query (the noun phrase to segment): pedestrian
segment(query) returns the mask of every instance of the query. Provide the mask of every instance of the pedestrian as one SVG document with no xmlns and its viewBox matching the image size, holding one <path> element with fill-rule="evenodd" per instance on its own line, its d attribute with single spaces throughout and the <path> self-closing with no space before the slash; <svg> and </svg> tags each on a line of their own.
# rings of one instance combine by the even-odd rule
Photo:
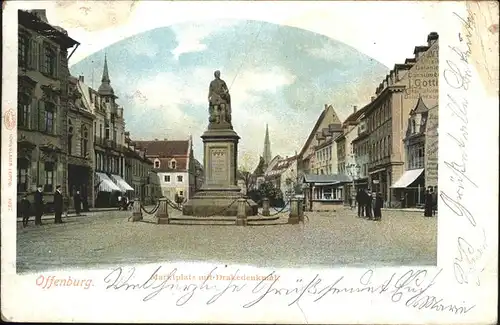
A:
<svg viewBox="0 0 500 325">
<path fill-rule="evenodd" d="M 76 215 L 79 216 L 81 211 L 81 207 L 82 199 L 79 191 L 78 189 L 75 193 L 73 198 L 75 211 L 76 211 Z"/>
<path fill-rule="evenodd" d="M 23 227 L 26 227 L 28 225 L 30 214 L 30 207 L 31 205 L 28 199 L 26 193 L 21 200 L 20 205 L 20 210 L 22 217 L 22 221 Z"/>
<path fill-rule="evenodd" d="M 349 197 L 348 200 L 349 206 L 352 211 L 353 208 L 353 204 L 352 206 L 353 201 L 352 197 Z"/>
<path fill-rule="evenodd" d="M 432 214 L 434 217 L 437 213 L 438 197 L 438 195 L 437 186 L 435 186 L 432 192 L 432 200 L 433 204 L 432 209 Z"/>
<path fill-rule="evenodd" d="M 124 211 L 128 210 L 128 198 L 127 196 L 123 196 L 122 199 L 122 206 L 123 210 L 126 210 Z"/>
<path fill-rule="evenodd" d="M 380 192 L 376 193 L 376 194 L 374 206 L 374 220 L 379 221 L 381 220 L 382 216 L 381 210 L 383 207 L 383 200 L 382 196 Z"/>
<path fill-rule="evenodd" d="M 432 209 L 433 201 L 432 194 L 430 191 L 430 189 L 427 189 L 425 193 L 424 200 L 425 198 L 424 207 L 424 216 L 427 217 L 432 217 Z"/>
<path fill-rule="evenodd" d="M 364 207 L 364 193 L 362 189 L 359 189 L 356 196 L 356 200 L 358 207 L 358 217 L 363 217 L 364 215 L 365 210 Z"/>
<path fill-rule="evenodd" d="M 44 211 L 43 189 L 41 185 L 37 185 L 37 190 L 34 195 L 34 199 L 35 217 L 35 225 L 42 225 L 42 218 Z"/>
<path fill-rule="evenodd" d="M 54 204 L 55 222 L 56 224 L 60 224 L 65 223 L 62 221 L 63 205 L 63 199 L 61 187 L 60 185 L 56 185 L 56 190 L 54 194 Z"/>
<path fill-rule="evenodd" d="M 120 211 L 122 209 L 123 205 L 122 201 L 123 199 L 121 195 L 119 196 L 118 197 L 118 211 Z"/>
<path fill-rule="evenodd" d="M 372 199 L 371 191 L 369 189 L 366 193 L 365 200 L 366 218 L 371 220 L 373 218 L 372 203 L 373 200 Z"/>
</svg>

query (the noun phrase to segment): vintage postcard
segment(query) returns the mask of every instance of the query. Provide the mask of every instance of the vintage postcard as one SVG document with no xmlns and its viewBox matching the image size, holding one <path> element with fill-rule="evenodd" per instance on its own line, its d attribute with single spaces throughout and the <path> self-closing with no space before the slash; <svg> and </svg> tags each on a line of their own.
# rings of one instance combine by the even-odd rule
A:
<svg viewBox="0 0 500 325">
<path fill-rule="evenodd" d="M 1 312 L 3 321 L 26 322 L 249 323 L 496 324 L 498 273 L 498 2 L 308 1 L 136 1 L 8 1 L 3 3 L 3 34 L 1 182 Z"/>
</svg>

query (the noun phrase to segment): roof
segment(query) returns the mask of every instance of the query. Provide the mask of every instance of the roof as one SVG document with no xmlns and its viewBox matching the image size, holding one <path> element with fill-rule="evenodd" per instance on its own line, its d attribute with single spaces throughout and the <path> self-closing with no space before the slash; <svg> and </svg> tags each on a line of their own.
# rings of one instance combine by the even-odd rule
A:
<svg viewBox="0 0 500 325">
<path fill-rule="evenodd" d="M 67 49 L 80 44 L 80 43 L 68 36 L 67 32 L 60 27 L 52 25 L 46 21 L 43 20 L 37 13 L 38 10 L 31 12 L 26 11 L 22 10 L 18 10 L 18 23 L 27 28 L 35 31 L 42 36 L 47 37 L 61 46 Z"/>
<path fill-rule="evenodd" d="M 187 167 L 188 158 L 180 157 L 172 158 L 174 157 L 170 158 L 152 158 L 153 163 L 158 159 L 160 162 L 160 168 L 154 168 L 154 164 L 153 169 L 158 172 L 177 172 L 186 171 L 188 166 Z M 171 160 L 175 160 L 176 164 L 175 169 L 171 168 Z"/>
<path fill-rule="evenodd" d="M 367 110 L 367 106 L 364 106 L 364 107 L 360 109 L 348 116 L 344 122 L 344 124 L 347 123 L 351 123 L 356 122 L 361 115 Z"/>
<path fill-rule="evenodd" d="M 135 146 L 145 150 L 148 156 L 157 156 L 161 158 L 165 158 L 176 157 L 180 156 L 189 157 L 190 153 L 190 149 L 189 140 L 164 140 L 142 141 L 134 141 Z"/>
<path fill-rule="evenodd" d="M 112 88 L 109 76 L 107 60 L 107 56 L 105 55 L 103 71 L 102 79 L 101 80 L 101 84 L 98 89 L 98 93 L 103 96 L 110 96 L 115 97 L 113 88 Z"/>
<path fill-rule="evenodd" d="M 270 171 L 268 171 L 266 176 L 273 176 L 278 175 L 282 173 L 290 167 L 297 158 L 297 156 L 294 156 L 282 159 L 281 159 L 272 167 Z"/>
<path fill-rule="evenodd" d="M 334 116 L 335 121 L 336 120 L 334 124 L 341 124 L 340 120 L 334 109 L 332 105 L 325 105 L 325 107 L 322 111 L 315 124 L 309 136 L 299 154 L 299 156 L 303 156 L 304 153 L 306 149 L 314 138 L 321 123 L 325 117 L 327 111 L 331 108 L 333 112 Z"/>
<path fill-rule="evenodd" d="M 422 98 L 423 97 L 419 97 L 419 98 L 415 107 L 410 113 L 411 114 L 421 114 L 426 112 L 429 110 L 427 106 L 425 104 Z"/>
<path fill-rule="evenodd" d="M 310 174 L 306 174 L 303 176 L 305 184 L 306 183 L 337 183 L 350 182 L 353 180 L 350 176 L 342 174 L 322 175 Z"/>
</svg>

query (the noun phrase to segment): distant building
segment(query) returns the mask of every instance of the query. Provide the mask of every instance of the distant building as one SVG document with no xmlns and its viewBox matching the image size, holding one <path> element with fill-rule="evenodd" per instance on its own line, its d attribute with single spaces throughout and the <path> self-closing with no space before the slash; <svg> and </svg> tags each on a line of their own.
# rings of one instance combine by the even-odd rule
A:
<svg viewBox="0 0 500 325">
<path fill-rule="evenodd" d="M 68 50 L 80 44 L 70 37 L 64 29 L 52 25 L 47 21 L 45 10 L 34 10 L 28 11 L 18 10 L 18 88 L 17 117 L 18 136 L 17 143 L 17 186 L 18 200 L 22 195 L 33 193 L 38 185 L 42 185 L 45 201 L 51 206 L 56 185 L 61 185 L 66 202 L 68 198 L 68 161 L 66 138 L 62 136 L 67 128 L 68 96 Z M 29 201 L 34 199 L 30 194 Z M 88 166 L 88 161 L 85 161 L 84 165 Z"/>
<path fill-rule="evenodd" d="M 268 125 L 266 123 L 266 129 L 264 143 L 263 155 L 262 157 L 264 161 L 264 167 L 267 167 L 271 161 L 272 159 L 271 148 L 271 144 L 270 140 L 269 133 Z"/>
<path fill-rule="evenodd" d="M 185 200 L 189 199 L 194 195 L 196 188 L 197 169 L 200 174 L 200 163 L 197 167 L 193 153 L 192 142 L 191 136 L 188 140 L 165 140 L 143 141 L 135 141 L 136 148 L 140 148 L 146 152 L 146 157 L 153 162 L 153 168 L 159 180 L 162 196 L 166 197 L 173 201 L 176 197 L 181 197 Z"/>
<path fill-rule="evenodd" d="M 295 192 L 295 188 L 298 183 L 297 172 L 297 155 L 283 158 L 279 156 L 276 156 L 269 168 L 265 171 L 265 181 L 273 183 L 274 186 L 281 191 L 284 199 L 286 202 Z"/>
</svg>

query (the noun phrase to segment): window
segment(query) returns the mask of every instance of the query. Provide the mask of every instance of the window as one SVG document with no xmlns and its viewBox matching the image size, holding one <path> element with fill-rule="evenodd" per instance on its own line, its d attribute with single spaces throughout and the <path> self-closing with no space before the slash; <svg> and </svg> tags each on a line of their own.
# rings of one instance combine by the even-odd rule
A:
<svg viewBox="0 0 500 325">
<path fill-rule="evenodd" d="M 110 98 L 108 97 L 106 97 L 105 100 L 106 103 L 109 103 L 110 102 Z"/>
<path fill-rule="evenodd" d="M 413 134 L 417 132 L 416 129 L 416 124 L 415 120 L 412 119 L 411 124 L 411 133 Z"/>
<path fill-rule="evenodd" d="M 55 117 L 54 119 L 55 111 L 55 106 L 54 104 L 49 102 L 45 102 L 45 106 L 44 127 L 44 131 L 51 134 L 54 133 L 54 127 Z"/>
<path fill-rule="evenodd" d="M 68 155 L 72 155 L 72 151 L 73 133 L 73 128 L 71 120 L 68 120 L 68 133 L 67 137 Z"/>
<path fill-rule="evenodd" d="M 323 190 L 323 195 L 322 199 L 327 200 L 331 200 L 332 198 L 332 191 L 333 191 L 331 187 L 325 187 Z"/>
<path fill-rule="evenodd" d="M 99 124 L 99 139 L 101 140 L 102 138 L 103 128 L 102 124 Z"/>
<path fill-rule="evenodd" d="M 171 162 L 171 167 L 172 169 L 176 169 L 176 162 L 177 161 L 173 160 Z"/>
<path fill-rule="evenodd" d="M 44 53 L 42 71 L 43 72 L 51 76 L 55 76 L 56 74 L 56 53 L 53 48 L 49 46 L 45 46 Z"/>
<path fill-rule="evenodd" d="M 88 129 L 86 125 L 82 126 L 81 137 L 81 155 L 82 157 L 86 157 L 88 153 Z"/>
<path fill-rule="evenodd" d="M 94 122 L 94 142 L 96 142 L 97 132 L 97 122 Z"/>
<path fill-rule="evenodd" d="M 170 181 L 170 175 L 165 175 L 164 178 L 164 182 L 165 182 L 169 183 Z"/>
<path fill-rule="evenodd" d="M 25 35 L 19 35 L 18 40 L 18 66 L 26 68 L 28 63 L 28 59 L 29 51 L 28 53 L 29 45 L 29 38 Z"/>
<path fill-rule="evenodd" d="M 157 159 L 154 163 L 154 168 L 160 168 L 160 161 L 158 160 Z"/>
<path fill-rule="evenodd" d="M 183 176 L 182 175 L 178 175 L 177 178 L 177 182 L 183 182 Z"/>
<path fill-rule="evenodd" d="M 28 178 L 29 160 L 25 158 L 18 158 L 17 161 L 17 191 L 20 192 L 27 192 L 28 182 Z"/>
<path fill-rule="evenodd" d="M 18 126 L 21 127 L 28 128 L 29 126 L 30 110 L 30 97 L 24 94 L 20 94 L 19 96 L 18 103 Z"/>
<path fill-rule="evenodd" d="M 110 132 L 109 127 L 106 127 L 105 130 L 105 139 L 108 140 L 109 140 L 110 136 Z"/>
<path fill-rule="evenodd" d="M 45 179 L 44 192 L 52 192 L 54 189 L 53 182 L 54 184 L 54 168 L 55 163 L 53 162 L 45 162 Z"/>
</svg>

